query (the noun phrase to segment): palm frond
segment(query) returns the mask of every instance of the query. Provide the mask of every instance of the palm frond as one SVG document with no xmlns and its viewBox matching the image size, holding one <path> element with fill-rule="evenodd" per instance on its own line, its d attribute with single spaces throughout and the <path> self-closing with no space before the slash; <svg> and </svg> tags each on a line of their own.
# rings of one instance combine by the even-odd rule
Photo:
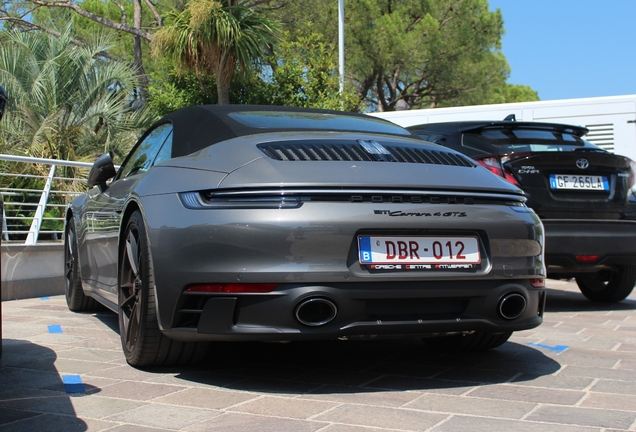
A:
<svg viewBox="0 0 636 432">
<path fill-rule="evenodd" d="M 106 147 L 128 149 L 134 142 L 138 133 L 151 122 L 151 118 L 147 110 L 134 111 L 130 108 L 133 92 L 138 86 L 137 78 L 133 69 L 126 64 L 105 60 L 98 54 L 112 47 L 111 39 L 102 34 L 96 34 L 87 46 L 78 46 L 72 43 L 70 23 L 59 31 L 59 36 L 34 32 L 3 32 L 0 54 L 0 77 L 10 97 L 10 101 L 0 137 L 0 145 L 13 153 L 52 158 L 92 158 Z"/>
<path fill-rule="evenodd" d="M 215 0 L 190 0 L 183 11 L 172 11 L 166 18 L 166 25 L 156 33 L 153 43 L 153 55 L 158 56 L 166 56 L 179 65 L 180 70 L 189 69 L 198 74 L 204 72 L 217 77 L 217 82 L 228 86 L 234 73 L 245 74 L 251 70 L 254 63 L 269 53 L 270 47 L 278 41 L 279 25 L 252 9 L 241 4 L 227 6 L 226 4 Z"/>
</svg>

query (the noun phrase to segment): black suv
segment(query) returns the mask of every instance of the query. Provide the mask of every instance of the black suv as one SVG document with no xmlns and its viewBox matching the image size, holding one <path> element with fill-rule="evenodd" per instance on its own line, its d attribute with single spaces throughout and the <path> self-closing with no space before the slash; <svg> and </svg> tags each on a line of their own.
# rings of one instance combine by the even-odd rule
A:
<svg viewBox="0 0 636 432">
<path fill-rule="evenodd" d="M 503 121 L 465 121 L 425 124 L 407 127 L 423 139 L 451 148 L 471 157 L 484 167 L 523 189 L 528 199 L 527 203 L 540 217 L 545 228 L 546 240 L 545 260 L 549 278 L 562 279 L 574 278 L 583 294 L 590 300 L 601 302 L 617 302 L 627 297 L 633 290 L 636 280 L 636 163 L 626 157 L 613 154 L 583 140 L 589 129 L 583 127 L 559 124 L 514 121 L 514 116 L 509 116 Z"/>
</svg>

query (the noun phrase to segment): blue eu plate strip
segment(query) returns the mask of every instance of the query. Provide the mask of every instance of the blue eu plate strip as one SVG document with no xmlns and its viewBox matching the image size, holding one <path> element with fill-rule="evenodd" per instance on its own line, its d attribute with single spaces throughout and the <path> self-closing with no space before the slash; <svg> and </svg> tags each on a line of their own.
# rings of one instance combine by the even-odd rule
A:
<svg viewBox="0 0 636 432">
<path fill-rule="evenodd" d="M 48 328 L 49 333 L 54 334 L 64 333 L 63 332 L 61 325 L 49 325 Z"/>
<path fill-rule="evenodd" d="M 64 384 L 65 390 L 67 394 L 78 393 L 85 393 L 85 388 L 80 376 L 78 375 L 63 375 L 62 378 Z"/>
<path fill-rule="evenodd" d="M 371 250 L 370 237 L 364 236 L 359 237 L 360 260 L 361 263 L 367 263 L 372 262 L 371 256 Z"/>
</svg>

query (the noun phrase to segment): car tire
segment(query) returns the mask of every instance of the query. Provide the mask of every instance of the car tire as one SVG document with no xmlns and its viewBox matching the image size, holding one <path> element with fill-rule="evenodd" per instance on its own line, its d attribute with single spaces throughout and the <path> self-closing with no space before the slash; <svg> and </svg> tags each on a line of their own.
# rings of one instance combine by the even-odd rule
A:
<svg viewBox="0 0 636 432">
<path fill-rule="evenodd" d="M 458 334 L 447 336 L 424 338 L 423 340 L 426 345 L 437 350 L 455 352 L 482 351 L 492 349 L 500 346 L 506 342 L 512 334 L 512 332 L 500 333 L 492 333 L 477 331 L 467 334 Z"/>
<path fill-rule="evenodd" d="M 618 302 L 630 295 L 636 283 L 636 266 L 626 266 L 616 271 L 605 270 L 594 273 L 584 274 L 580 274 L 575 278 L 578 286 L 585 297 L 592 301 L 599 302 Z"/>
<path fill-rule="evenodd" d="M 66 300 L 69 310 L 76 312 L 92 311 L 98 308 L 98 302 L 84 294 L 81 282 L 78 255 L 78 245 L 74 221 L 71 217 L 66 225 L 65 232 L 64 252 L 65 268 L 64 280 L 65 278 L 65 294 Z"/>
<path fill-rule="evenodd" d="M 128 221 L 121 243 L 120 254 L 118 284 L 118 310 L 120 335 L 123 349 L 127 362 L 134 367 L 165 366 L 192 364 L 201 361 L 205 356 L 207 349 L 207 343 L 180 342 L 168 338 L 160 332 L 157 318 L 155 285 L 150 247 L 144 222 L 140 211 L 134 211 Z"/>
</svg>

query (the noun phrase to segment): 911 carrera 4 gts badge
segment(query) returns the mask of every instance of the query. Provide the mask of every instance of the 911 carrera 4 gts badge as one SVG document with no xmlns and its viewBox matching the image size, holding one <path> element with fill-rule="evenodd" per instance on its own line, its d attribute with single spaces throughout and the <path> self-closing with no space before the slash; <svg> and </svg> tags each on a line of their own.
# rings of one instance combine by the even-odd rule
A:
<svg viewBox="0 0 636 432">
<path fill-rule="evenodd" d="M 387 215 L 393 217 L 403 217 L 407 216 L 424 217 L 467 217 L 467 212 L 436 212 L 432 213 L 428 212 L 411 212 L 384 210 L 374 210 L 374 214 L 383 215 Z"/>
</svg>

